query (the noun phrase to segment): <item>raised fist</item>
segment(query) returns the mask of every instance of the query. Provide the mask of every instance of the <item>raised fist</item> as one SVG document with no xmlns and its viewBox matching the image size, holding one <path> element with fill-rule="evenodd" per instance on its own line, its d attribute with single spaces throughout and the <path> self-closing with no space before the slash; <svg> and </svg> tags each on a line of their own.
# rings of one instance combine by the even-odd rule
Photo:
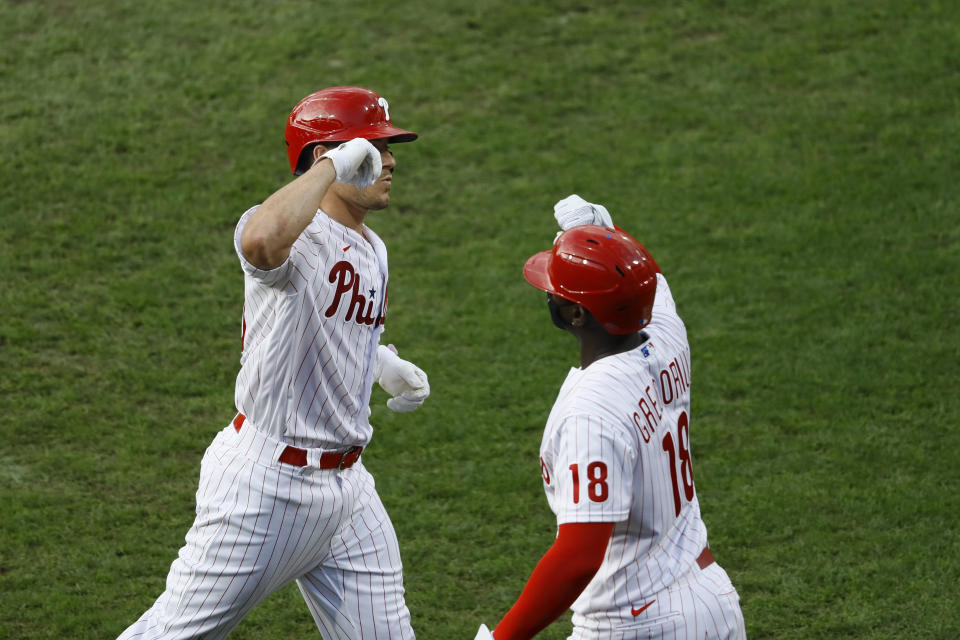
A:
<svg viewBox="0 0 960 640">
<path fill-rule="evenodd" d="M 338 182 L 355 185 L 360 188 L 371 186 L 380 176 L 382 169 L 381 153 L 368 140 L 361 138 L 354 138 L 323 154 L 321 158 L 328 158 L 333 162 Z"/>
<path fill-rule="evenodd" d="M 577 195 L 573 194 L 557 202 L 554 206 L 554 216 L 561 229 L 565 231 L 573 227 L 585 225 L 596 225 L 608 227 L 614 227 L 612 219 L 606 208 L 602 205 L 590 203 Z"/>
</svg>

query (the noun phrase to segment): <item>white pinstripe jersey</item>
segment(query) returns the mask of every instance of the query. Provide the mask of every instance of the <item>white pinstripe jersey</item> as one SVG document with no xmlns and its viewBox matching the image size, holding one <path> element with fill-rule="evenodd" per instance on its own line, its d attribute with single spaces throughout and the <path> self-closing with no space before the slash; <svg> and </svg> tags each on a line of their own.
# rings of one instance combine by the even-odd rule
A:
<svg viewBox="0 0 960 640">
<path fill-rule="evenodd" d="M 285 264 L 266 272 L 247 262 L 240 245 L 241 232 L 256 206 L 244 213 L 235 230 L 234 242 L 245 276 L 241 369 L 236 379 L 235 405 L 259 431 L 295 446 L 339 450 L 356 445 L 366 446 L 372 435 L 369 405 L 376 353 L 384 322 L 388 276 L 386 247 L 378 236 L 365 226 L 364 237 L 320 211 L 297 239 Z"/>
<path fill-rule="evenodd" d="M 616 522 L 601 568 L 573 606 L 575 625 L 594 627 L 631 619 L 630 608 L 646 602 L 645 597 L 664 589 L 689 570 L 708 541 L 694 488 L 689 443 L 690 381 L 690 355 L 685 326 L 677 314 L 666 279 L 659 273 L 652 321 L 645 329 L 650 339 L 631 351 L 599 359 L 585 369 L 571 369 L 548 419 L 540 451 L 545 493 L 559 524 L 582 522 Z"/>
</svg>

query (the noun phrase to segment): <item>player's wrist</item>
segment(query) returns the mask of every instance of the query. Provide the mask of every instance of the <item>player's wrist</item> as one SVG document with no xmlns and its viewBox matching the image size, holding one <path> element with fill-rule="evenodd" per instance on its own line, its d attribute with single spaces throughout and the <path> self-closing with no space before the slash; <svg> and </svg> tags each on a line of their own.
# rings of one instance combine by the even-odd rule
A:
<svg viewBox="0 0 960 640">
<path fill-rule="evenodd" d="M 325 155 L 317 158 L 306 173 L 313 173 L 314 175 L 325 174 L 329 174 L 334 179 L 336 179 L 336 167 L 333 159 Z"/>
<path fill-rule="evenodd" d="M 380 381 L 386 366 L 390 363 L 400 360 L 396 348 L 392 345 L 387 345 L 379 344 L 376 352 L 375 369 L 375 380 Z"/>
</svg>

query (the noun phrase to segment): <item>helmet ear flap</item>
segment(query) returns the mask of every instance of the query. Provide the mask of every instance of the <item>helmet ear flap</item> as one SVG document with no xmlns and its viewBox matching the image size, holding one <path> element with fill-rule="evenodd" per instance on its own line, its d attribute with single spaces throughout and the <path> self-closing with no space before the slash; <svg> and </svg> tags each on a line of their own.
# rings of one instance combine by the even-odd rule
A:
<svg viewBox="0 0 960 640">
<path fill-rule="evenodd" d="M 320 143 L 308 143 L 301 151 L 293 174 L 297 176 L 301 175 L 311 168 L 314 162 L 314 150 L 318 145 Z"/>
</svg>

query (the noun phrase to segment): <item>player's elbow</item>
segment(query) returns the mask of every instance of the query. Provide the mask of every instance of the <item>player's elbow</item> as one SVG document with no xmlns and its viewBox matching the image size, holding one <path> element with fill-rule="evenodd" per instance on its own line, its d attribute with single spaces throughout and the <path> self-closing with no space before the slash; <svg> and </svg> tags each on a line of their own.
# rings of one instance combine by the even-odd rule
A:
<svg viewBox="0 0 960 640">
<path fill-rule="evenodd" d="M 566 581 L 572 594 L 577 598 L 585 590 L 597 574 L 602 563 L 596 562 L 594 558 L 586 558 L 578 557 L 570 562 L 567 568 Z"/>
<path fill-rule="evenodd" d="M 241 249 L 246 259 L 257 268 L 268 270 L 278 267 L 286 260 L 289 250 L 277 250 L 274 246 L 269 235 L 264 233 L 255 227 L 251 228 L 247 227 L 243 232 L 241 238 Z"/>
</svg>

